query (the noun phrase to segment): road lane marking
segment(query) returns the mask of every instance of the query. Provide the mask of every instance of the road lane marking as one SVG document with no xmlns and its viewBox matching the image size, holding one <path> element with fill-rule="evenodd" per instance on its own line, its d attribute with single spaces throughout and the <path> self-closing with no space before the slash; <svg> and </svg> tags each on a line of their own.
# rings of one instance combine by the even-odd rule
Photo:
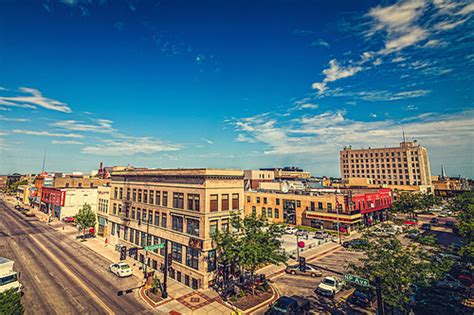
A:
<svg viewBox="0 0 474 315">
<path fill-rule="evenodd" d="M 36 276 L 38 275 L 34 275 L 34 276 L 38 283 L 41 283 L 40 279 Z"/>
<path fill-rule="evenodd" d="M 113 310 L 108 307 L 106 303 L 101 300 L 87 285 L 68 268 L 55 256 L 40 242 L 32 235 L 30 235 L 30 238 L 49 256 L 62 270 L 68 274 L 93 298 L 94 302 L 95 301 L 109 314 L 115 314 Z"/>
</svg>

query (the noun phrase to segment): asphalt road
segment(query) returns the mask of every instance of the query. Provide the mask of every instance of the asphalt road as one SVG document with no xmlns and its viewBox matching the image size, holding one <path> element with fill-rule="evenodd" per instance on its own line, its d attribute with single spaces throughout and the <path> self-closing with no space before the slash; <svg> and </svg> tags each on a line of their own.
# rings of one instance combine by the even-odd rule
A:
<svg viewBox="0 0 474 315">
<path fill-rule="evenodd" d="M 141 282 L 135 277 L 120 279 L 108 271 L 109 261 L 84 246 L 80 242 L 71 240 L 35 218 L 28 218 L 12 208 L 4 201 L 0 199 L 0 256 L 15 260 L 14 269 L 20 273 L 20 281 L 24 288 L 24 294 L 22 300 L 27 314 L 146 314 L 152 312 L 133 294 L 117 297 L 117 291 L 136 286 Z"/>
</svg>

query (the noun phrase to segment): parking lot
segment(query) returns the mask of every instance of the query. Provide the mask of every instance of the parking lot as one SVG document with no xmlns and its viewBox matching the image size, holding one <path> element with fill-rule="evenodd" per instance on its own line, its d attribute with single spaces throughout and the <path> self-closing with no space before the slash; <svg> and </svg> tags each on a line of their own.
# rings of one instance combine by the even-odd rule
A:
<svg viewBox="0 0 474 315">
<path fill-rule="evenodd" d="M 304 296 L 310 300 L 312 309 L 315 313 L 328 312 L 334 311 L 335 308 L 341 309 L 347 309 L 350 307 L 345 304 L 345 299 L 351 294 L 352 290 L 349 286 L 336 294 L 334 298 L 324 297 L 314 291 L 326 276 L 334 276 L 342 279 L 342 275 L 345 271 L 344 268 L 351 262 L 356 262 L 363 254 L 357 251 L 351 251 L 344 248 L 340 248 L 326 255 L 307 262 L 317 265 L 323 274 L 321 277 L 314 278 L 306 276 L 284 274 L 274 279 L 274 283 L 281 295 L 288 295 L 286 296 L 297 295 Z M 369 308 L 368 312 L 371 313 Z"/>
<path fill-rule="evenodd" d="M 309 232 L 307 238 L 304 236 L 297 237 L 295 234 L 284 234 L 281 239 L 282 243 L 282 246 L 289 255 L 294 256 L 296 255 L 297 245 L 297 240 L 304 242 L 305 245 L 304 248 L 300 249 L 300 252 L 316 247 L 327 242 L 332 241 L 333 237 L 329 237 L 324 239 L 318 239 L 314 238 L 314 232 Z"/>
</svg>

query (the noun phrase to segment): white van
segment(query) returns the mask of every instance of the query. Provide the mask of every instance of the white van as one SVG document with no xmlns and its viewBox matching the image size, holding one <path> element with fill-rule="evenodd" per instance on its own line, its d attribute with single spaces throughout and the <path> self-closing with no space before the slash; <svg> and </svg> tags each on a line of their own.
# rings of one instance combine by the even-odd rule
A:
<svg viewBox="0 0 474 315">
<path fill-rule="evenodd" d="M 18 274 L 13 268 L 14 261 L 0 256 L 0 294 L 10 289 L 15 289 L 16 292 L 21 292 L 22 288 L 21 284 L 18 280 Z"/>
</svg>

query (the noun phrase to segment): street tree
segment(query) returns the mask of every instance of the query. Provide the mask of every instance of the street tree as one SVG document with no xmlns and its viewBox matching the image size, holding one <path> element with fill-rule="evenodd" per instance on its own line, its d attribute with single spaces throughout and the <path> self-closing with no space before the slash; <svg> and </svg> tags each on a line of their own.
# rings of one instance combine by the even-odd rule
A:
<svg viewBox="0 0 474 315">
<path fill-rule="evenodd" d="M 429 193 L 416 193 L 402 192 L 400 195 L 398 200 L 393 203 L 392 207 L 392 211 L 404 213 L 408 215 L 413 218 L 416 212 L 419 211 L 425 212 L 432 208 L 433 206 L 441 204 L 441 199 Z"/>
<path fill-rule="evenodd" d="M 459 253 L 466 257 L 472 262 L 474 259 L 474 192 L 467 192 L 452 199 L 449 203 L 449 207 L 453 210 L 458 211 L 458 221 L 459 231 L 462 237 L 463 245 Z"/>
<path fill-rule="evenodd" d="M 235 214 L 231 220 L 231 229 L 222 233 L 217 233 L 214 239 L 217 245 L 217 249 L 219 253 L 219 260 L 223 262 L 234 263 L 242 273 L 248 272 L 251 276 L 252 282 L 252 294 L 255 294 L 255 288 L 254 279 L 257 268 L 266 265 L 283 263 L 287 261 L 287 256 L 282 248 L 280 238 L 284 231 L 283 227 L 275 224 L 270 224 L 262 218 L 258 218 L 254 215 L 248 216 L 243 218 Z"/>
<path fill-rule="evenodd" d="M 90 205 L 86 203 L 85 203 L 78 213 L 75 217 L 76 222 L 79 230 L 82 231 L 83 235 L 83 239 L 85 239 L 85 233 L 86 229 L 93 227 L 96 225 L 96 215 L 92 210 Z"/>
<path fill-rule="evenodd" d="M 4 314 L 19 315 L 24 313 L 24 308 L 21 301 L 21 294 L 17 292 L 16 293 L 16 289 L 10 289 L 0 293 L 0 314 Z"/>
<path fill-rule="evenodd" d="M 444 273 L 451 268 L 452 262 L 445 258 L 436 260 L 432 258 L 434 253 L 437 249 L 434 247 L 428 247 L 415 244 L 407 247 L 403 246 L 400 241 L 393 237 L 391 238 L 378 238 L 369 242 L 369 244 L 364 250 L 365 255 L 357 262 L 348 264 L 348 270 L 358 276 L 368 279 L 369 281 L 374 282 L 377 276 L 381 278 L 381 289 L 384 304 L 394 310 L 405 311 L 410 301 L 410 297 L 414 295 L 416 287 L 426 287 L 431 285 L 436 281 L 441 278 Z"/>
</svg>

